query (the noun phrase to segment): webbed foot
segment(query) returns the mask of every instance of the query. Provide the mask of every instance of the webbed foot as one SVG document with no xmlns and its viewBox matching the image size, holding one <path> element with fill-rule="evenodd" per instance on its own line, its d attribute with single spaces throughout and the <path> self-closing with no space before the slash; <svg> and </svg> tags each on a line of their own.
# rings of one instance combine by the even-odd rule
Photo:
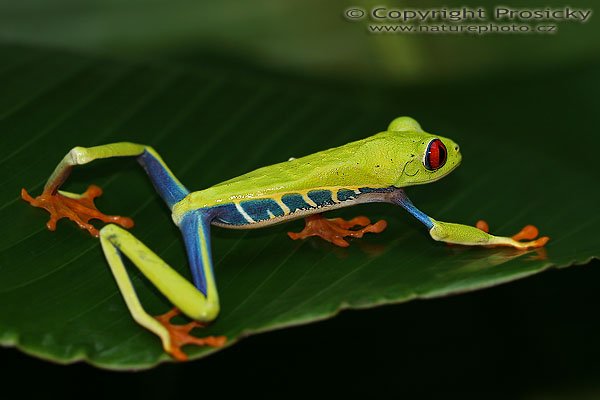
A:
<svg viewBox="0 0 600 400">
<path fill-rule="evenodd" d="M 76 223 L 82 229 L 86 229 L 92 236 L 99 237 L 99 232 L 93 225 L 88 222 L 92 219 L 97 219 L 107 223 L 114 223 L 127 228 L 133 227 L 134 223 L 131 218 L 118 216 L 113 216 L 104 214 L 98 210 L 94 203 L 94 199 L 98 197 L 102 194 L 102 189 L 95 185 L 90 185 L 86 191 L 80 195 L 59 191 L 55 193 L 45 192 L 33 199 L 24 188 L 21 191 L 21 197 L 33 206 L 47 210 L 50 214 L 50 219 L 46 225 L 49 230 L 54 231 L 58 220 L 66 217 Z"/>
<path fill-rule="evenodd" d="M 184 361 L 188 360 L 188 356 L 182 351 L 181 347 L 188 344 L 192 344 L 200 346 L 222 347 L 227 340 L 225 336 L 211 336 L 200 338 L 191 335 L 189 332 L 195 328 L 206 326 L 204 324 L 194 321 L 181 325 L 171 324 L 170 320 L 181 313 L 176 307 L 166 313 L 155 317 L 154 318 L 166 328 L 170 337 L 170 346 L 165 346 L 165 350 L 176 359 L 180 361 Z"/>
<path fill-rule="evenodd" d="M 300 233 L 288 232 L 288 236 L 293 240 L 302 239 L 312 236 L 318 236 L 340 247 L 348 247 L 349 243 L 343 237 L 348 237 L 361 238 L 366 232 L 379 233 L 386 229 L 387 223 L 384 219 L 372 224 L 368 218 L 363 216 L 356 217 L 348 221 L 341 218 L 333 218 L 331 219 L 325 218 L 320 214 L 316 214 L 305 218 L 306 224 L 305 228 Z M 359 229 L 353 230 L 354 227 L 359 227 Z"/>
<path fill-rule="evenodd" d="M 535 239 L 539 234 L 538 228 L 533 225 L 526 225 L 516 234 L 510 237 L 514 243 L 502 243 L 489 245 L 489 247 L 507 246 L 522 249 L 543 248 L 550 239 L 549 237 L 545 236 Z M 489 226 L 485 220 L 478 220 L 475 226 L 479 229 L 489 234 Z"/>
</svg>

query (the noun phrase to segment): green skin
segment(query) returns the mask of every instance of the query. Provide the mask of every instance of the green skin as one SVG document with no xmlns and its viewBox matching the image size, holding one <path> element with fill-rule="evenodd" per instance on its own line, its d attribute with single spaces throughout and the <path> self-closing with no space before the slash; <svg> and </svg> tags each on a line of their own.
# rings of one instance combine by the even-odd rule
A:
<svg viewBox="0 0 600 400">
<path fill-rule="evenodd" d="M 180 359 L 186 359 L 179 346 L 190 343 L 209 345 L 221 345 L 220 337 L 200 339 L 180 333 L 174 336 L 172 326 L 165 320 L 156 319 L 145 312 L 139 301 L 120 256 L 127 256 L 153 284 L 182 312 L 196 321 L 210 322 L 219 315 L 219 301 L 212 269 L 209 228 L 211 224 L 228 228 L 244 229 L 257 228 L 361 203 L 374 202 L 389 202 L 402 206 L 427 227 L 432 238 L 443 242 L 475 246 L 507 246 L 519 249 L 527 249 L 544 246 L 548 239 L 543 237 L 533 241 L 519 241 L 537 237 L 537 229 L 531 227 L 512 237 L 495 236 L 472 226 L 437 221 L 417 209 L 406 196 L 402 188 L 437 181 L 454 170 L 461 162 L 459 146 L 452 140 L 425 132 L 413 118 L 399 117 L 392 121 L 386 131 L 346 145 L 259 169 L 200 191 L 189 193 L 175 177 L 158 154 L 149 146 L 130 143 L 117 143 L 89 148 L 75 147 L 64 157 L 50 177 L 42 194 L 34 199 L 23 189 L 22 197 L 34 206 L 46 208 L 53 216 L 47 226 L 53 231 L 58 218 L 67 217 L 99 238 L 110 267 L 132 315 L 137 322 L 160 337 L 165 351 Z M 159 193 L 171 208 L 173 219 L 183 232 L 192 268 L 202 279 L 192 284 L 168 265 L 130 233 L 116 224 L 132 227 L 132 221 L 122 217 L 104 215 L 95 208 L 92 200 L 101 193 L 98 187 L 81 195 L 59 191 L 74 166 L 88 163 L 97 159 L 134 155 L 146 169 Z M 441 140 L 447 151 L 447 160 L 438 170 L 430 170 L 424 165 L 428 146 L 435 139 Z M 261 220 L 253 220 L 243 209 L 255 199 L 278 209 L 278 214 Z M 291 194 L 303 198 L 308 207 L 290 211 L 281 198 Z M 313 190 L 331 194 L 333 204 L 317 205 L 308 194 Z M 87 222 L 92 218 L 111 223 L 98 231 Z M 238 222 L 243 215 L 246 220 L 237 225 L 226 219 L 237 213 Z M 351 200 L 336 197 L 344 191 L 357 194 Z M 183 193 L 173 201 L 169 193 Z M 343 236 L 354 236 L 349 229 Z M 219 210 L 229 210 L 226 216 Z"/>
<path fill-rule="evenodd" d="M 195 193 L 190 196 L 191 209 L 210 206 L 238 198 L 258 198 L 328 187 L 358 187 L 381 188 L 393 186 L 397 188 L 433 182 L 447 175 L 460 164 L 461 158 L 458 145 L 451 140 L 424 132 L 416 121 L 409 118 L 403 117 L 393 121 L 388 130 L 367 138 L 300 158 L 261 168 Z M 443 167 L 435 171 L 428 171 L 423 164 L 423 156 L 429 142 L 435 138 L 441 139 L 448 150 L 448 159 Z"/>
</svg>

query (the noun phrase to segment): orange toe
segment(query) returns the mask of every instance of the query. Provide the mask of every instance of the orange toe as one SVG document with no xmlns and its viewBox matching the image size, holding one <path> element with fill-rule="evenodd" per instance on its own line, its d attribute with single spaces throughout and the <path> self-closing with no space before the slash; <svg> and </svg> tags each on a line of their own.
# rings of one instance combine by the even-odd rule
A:
<svg viewBox="0 0 600 400">
<path fill-rule="evenodd" d="M 539 232 L 539 231 L 536 226 L 530 225 L 528 225 L 521 229 L 523 230 L 512 236 L 512 239 L 517 241 L 522 240 L 530 240 L 534 239 L 538 236 Z"/>
<path fill-rule="evenodd" d="M 489 233 L 489 227 L 488 223 L 484 220 L 478 220 L 476 223 L 475 227 L 487 233 Z"/>
<path fill-rule="evenodd" d="M 529 241 L 528 248 L 539 248 L 543 247 L 547 244 L 550 239 L 550 237 L 546 236 L 542 237 L 530 242 Z"/>
</svg>

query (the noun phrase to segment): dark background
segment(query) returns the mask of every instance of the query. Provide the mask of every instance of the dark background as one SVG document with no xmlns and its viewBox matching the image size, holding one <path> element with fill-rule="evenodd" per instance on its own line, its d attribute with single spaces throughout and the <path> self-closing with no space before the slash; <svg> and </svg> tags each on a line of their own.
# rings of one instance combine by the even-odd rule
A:
<svg viewBox="0 0 600 400">
<path fill-rule="evenodd" d="M 215 396 L 266 394 L 319 396 L 324 389 L 336 393 L 412 398 L 408 394 L 497 398 L 549 399 L 600 398 L 600 328 L 598 318 L 600 262 L 595 261 L 587 265 L 558 271 L 552 270 L 530 278 L 475 293 L 360 311 L 345 311 L 333 319 L 306 326 L 258 335 L 205 359 L 183 365 L 170 364 L 139 373 L 114 373 L 84 365 L 60 366 L 27 356 L 14 349 L 2 349 L 2 391 L 36 392 L 40 397 L 89 396 L 93 393 L 108 397 L 124 391 L 134 397 Z M 190 1 L 57 1 L 0 1 L 0 38 L 4 41 L 54 47 L 118 58 L 139 59 L 199 66 L 205 63 L 234 65 L 237 60 L 273 74 L 285 74 L 346 83 L 377 81 L 377 85 L 443 85 L 448 82 L 489 77 L 510 80 L 519 75 L 542 74 L 597 59 L 600 41 L 595 15 L 588 24 L 560 23 L 558 35 L 518 35 L 461 36 L 449 35 L 368 35 L 360 23 L 347 22 L 341 17 L 343 9 L 361 2 L 307 0 L 282 2 L 263 0 L 210 3 Z M 491 6 L 499 4 L 488 0 L 470 4 L 451 2 L 388 2 L 395 7 Z M 564 2 L 552 1 L 542 5 L 565 6 Z M 541 4 L 519 2 L 519 8 Z M 585 3 L 568 3 L 573 7 L 587 7 Z"/>
</svg>

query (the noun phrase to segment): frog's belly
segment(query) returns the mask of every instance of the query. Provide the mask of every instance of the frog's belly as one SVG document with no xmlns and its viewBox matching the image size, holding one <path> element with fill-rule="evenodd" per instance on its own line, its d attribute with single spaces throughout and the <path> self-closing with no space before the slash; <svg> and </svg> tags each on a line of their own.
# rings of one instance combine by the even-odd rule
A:
<svg viewBox="0 0 600 400">
<path fill-rule="evenodd" d="M 333 195 L 331 190 L 321 189 L 310 191 L 304 194 L 298 193 L 291 193 L 271 198 L 264 198 L 224 204 L 211 207 L 211 212 L 215 216 L 212 221 L 212 225 L 233 229 L 253 229 L 273 225 L 314 214 L 368 202 L 383 202 L 394 188 L 373 189 L 369 188 L 361 188 L 359 189 L 348 189 L 338 190 Z"/>
</svg>

